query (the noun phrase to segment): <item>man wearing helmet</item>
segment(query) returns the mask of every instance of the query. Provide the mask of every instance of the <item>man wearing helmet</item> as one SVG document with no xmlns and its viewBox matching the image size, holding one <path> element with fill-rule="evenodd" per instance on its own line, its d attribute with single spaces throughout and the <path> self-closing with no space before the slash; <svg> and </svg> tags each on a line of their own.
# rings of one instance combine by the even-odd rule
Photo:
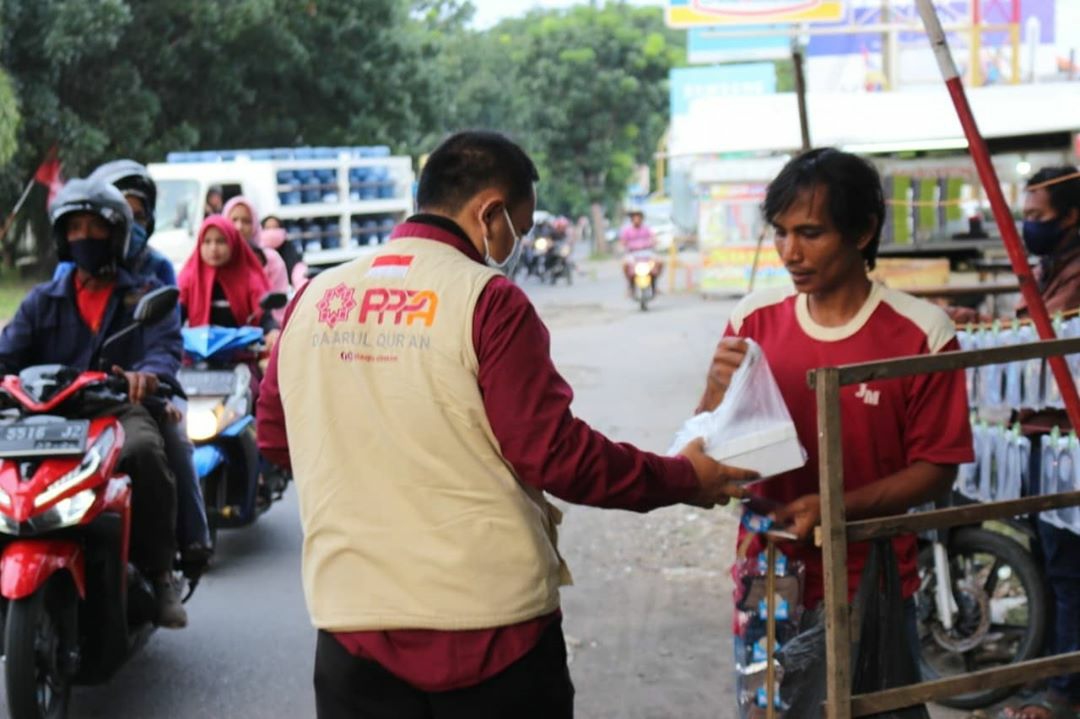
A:
<svg viewBox="0 0 1080 719">
<path fill-rule="evenodd" d="M 171 578 L 175 549 L 176 493 L 174 476 L 169 467 L 157 423 L 143 403 L 163 380 L 174 383 L 182 348 L 177 312 L 154 324 L 140 326 L 104 349 L 105 339 L 133 323 L 134 308 L 141 293 L 160 286 L 156 280 L 138 280 L 125 269 L 122 262 L 128 249 L 133 215 L 121 192 L 101 180 L 77 179 L 66 183 L 49 210 L 59 260 L 75 262 L 76 270 L 32 289 L 0 336 L 0 372 L 13 373 L 31 365 L 61 364 L 84 370 L 106 366 L 128 379 L 130 404 L 114 413 L 124 428 L 125 440 L 120 464 L 133 480 L 131 560 L 153 581 L 157 596 L 158 624 L 177 629 L 186 625 L 187 616 Z"/>
<path fill-rule="evenodd" d="M 128 250 L 123 263 L 136 277 L 153 276 L 164 285 L 176 286 L 176 274 L 171 262 L 161 253 L 149 245 L 149 238 L 154 234 L 157 189 L 145 166 L 130 159 L 122 159 L 105 163 L 94 170 L 89 179 L 101 179 L 121 191 L 132 210 L 134 222 Z"/>
<path fill-rule="evenodd" d="M 157 189 L 145 166 L 130 159 L 120 159 L 103 164 L 92 172 L 89 179 L 104 181 L 120 190 L 131 209 L 134 221 L 129 245 L 123 264 L 138 279 L 154 278 L 163 285 L 176 286 L 177 280 L 172 264 L 164 255 L 150 246 L 148 242 L 154 231 Z M 177 538 L 185 566 L 201 570 L 209 559 L 212 549 L 204 501 L 193 459 L 194 448 L 187 434 L 183 414 L 186 410 L 186 400 L 179 396 L 172 399 L 180 414 L 177 420 L 166 418 L 160 425 L 167 455 L 176 480 L 178 509 Z"/>
</svg>

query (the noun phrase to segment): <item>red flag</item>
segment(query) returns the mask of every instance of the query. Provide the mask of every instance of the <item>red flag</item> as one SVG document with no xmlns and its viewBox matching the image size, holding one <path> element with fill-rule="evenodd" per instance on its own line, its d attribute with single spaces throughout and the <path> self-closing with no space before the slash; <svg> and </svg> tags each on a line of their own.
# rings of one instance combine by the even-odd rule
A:
<svg viewBox="0 0 1080 719">
<path fill-rule="evenodd" d="M 47 206 L 51 205 L 55 196 L 64 184 L 61 175 L 61 165 L 58 155 L 57 147 L 54 145 L 48 152 L 45 159 L 35 172 L 34 180 L 48 188 Z"/>
</svg>

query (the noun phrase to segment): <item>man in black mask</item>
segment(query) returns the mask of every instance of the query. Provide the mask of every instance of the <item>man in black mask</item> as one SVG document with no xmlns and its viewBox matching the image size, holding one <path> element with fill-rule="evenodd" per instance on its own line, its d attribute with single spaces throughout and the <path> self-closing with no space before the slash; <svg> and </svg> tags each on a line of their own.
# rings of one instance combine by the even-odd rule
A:
<svg viewBox="0 0 1080 719">
<path fill-rule="evenodd" d="M 142 325 L 103 350 L 105 339 L 133 323 L 135 306 L 141 294 L 161 286 L 155 279 L 136 280 L 121 264 L 129 245 L 133 214 L 122 194 L 105 181 L 76 179 L 66 183 L 49 210 L 58 259 L 75 263 L 76 270 L 32 289 L 0 336 L 0 374 L 11 374 L 33 365 L 62 364 L 83 371 L 105 367 L 128 379 L 130 403 L 114 413 L 125 431 L 120 467 L 132 477 L 132 561 L 153 582 L 157 597 L 157 623 L 175 629 L 186 625 L 187 617 L 171 575 L 175 552 L 176 488 L 158 425 L 142 401 L 152 396 L 161 380 L 174 384 L 182 347 L 178 313 L 172 312 L 157 323 Z"/>
<path fill-rule="evenodd" d="M 1029 253 L 1040 259 L 1037 275 L 1040 292 L 1050 314 L 1063 311 L 1080 309 L 1080 179 L 1074 166 L 1041 168 L 1028 182 L 1023 209 L 1023 241 Z M 1020 316 L 1027 316 L 1026 304 L 1017 308 Z"/>
<path fill-rule="evenodd" d="M 1028 182 L 1023 209 L 1023 239 L 1028 252 L 1040 260 L 1036 275 L 1040 292 L 1050 315 L 1080 309 L 1080 177 L 1075 166 L 1041 168 Z M 1080 650 L 1080 535 L 1080 527 L 1066 529 L 1038 520 L 1037 526 L 1046 578 L 1054 608 L 1047 649 L 1056 654 Z M 1074 717 L 1080 714 L 1080 673 L 1050 678 L 1045 695 L 1032 698 L 1004 711 L 1002 715 L 1014 719 L 1053 719 L 1057 717 Z M 1071 428 L 1066 412 L 1058 409 L 1044 409 L 1038 412 L 1022 411 L 1018 418 L 1033 441 L 1057 427 L 1066 434 Z M 1029 475 L 1036 480 L 1041 477 L 1041 453 L 1032 451 Z M 1022 302 L 1017 311 L 1018 317 L 1028 317 L 1027 305 Z M 1030 493 L 1039 492 L 1036 481 Z"/>
</svg>

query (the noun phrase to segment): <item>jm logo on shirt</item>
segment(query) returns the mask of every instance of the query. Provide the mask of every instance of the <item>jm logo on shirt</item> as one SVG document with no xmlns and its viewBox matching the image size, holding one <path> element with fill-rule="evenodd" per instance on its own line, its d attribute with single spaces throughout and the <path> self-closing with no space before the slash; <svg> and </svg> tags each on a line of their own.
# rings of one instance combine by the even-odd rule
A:
<svg viewBox="0 0 1080 719">
<path fill-rule="evenodd" d="M 865 404 L 871 406 L 878 406 L 880 401 L 881 390 L 870 390 L 866 383 L 861 383 L 855 396 L 857 399 L 862 399 Z"/>
</svg>

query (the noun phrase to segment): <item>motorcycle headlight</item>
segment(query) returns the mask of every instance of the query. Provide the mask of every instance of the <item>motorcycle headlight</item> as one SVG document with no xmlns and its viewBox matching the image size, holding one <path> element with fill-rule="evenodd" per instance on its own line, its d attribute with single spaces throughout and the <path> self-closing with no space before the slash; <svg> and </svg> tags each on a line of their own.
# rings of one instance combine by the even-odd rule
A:
<svg viewBox="0 0 1080 719">
<path fill-rule="evenodd" d="M 58 515 L 62 527 L 79 522 L 93 504 L 96 497 L 95 489 L 86 489 L 57 503 L 54 509 Z"/>
<path fill-rule="evenodd" d="M 635 274 L 639 276 L 645 276 L 650 275 L 652 271 L 652 267 L 651 263 L 645 262 L 639 262 L 635 264 L 634 269 Z"/>
<path fill-rule="evenodd" d="M 197 401 L 193 398 L 187 412 L 187 430 L 189 438 L 195 441 L 202 441 L 212 438 L 218 433 L 219 423 L 218 411 L 219 402 L 216 398 L 209 401 Z"/>
<path fill-rule="evenodd" d="M 35 509 L 44 506 L 96 473 L 100 467 L 101 463 L 111 450 L 116 440 L 116 431 L 111 427 L 107 427 L 85 454 L 79 464 L 65 475 L 51 484 L 48 488 L 36 497 L 34 501 Z"/>
<path fill-rule="evenodd" d="M 534 246 L 535 251 L 541 253 L 547 251 L 550 245 L 550 241 L 546 238 L 540 238 L 535 241 Z"/>
<path fill-rule="evenodd" d="M 571 250 L 570 244 L 564 244 L 559 250 L 559 255 L 564 258 L 569 257 Z"/>
<path fill-rule="evenodd" d="M 96 493 L 94 489 L 90 488 L 62 500 L 41 514 L 30 518 L 29 523 L 35 532 L 42 532 L 77 524 L 81 521 L 96 499 Z"/>
</svg>

